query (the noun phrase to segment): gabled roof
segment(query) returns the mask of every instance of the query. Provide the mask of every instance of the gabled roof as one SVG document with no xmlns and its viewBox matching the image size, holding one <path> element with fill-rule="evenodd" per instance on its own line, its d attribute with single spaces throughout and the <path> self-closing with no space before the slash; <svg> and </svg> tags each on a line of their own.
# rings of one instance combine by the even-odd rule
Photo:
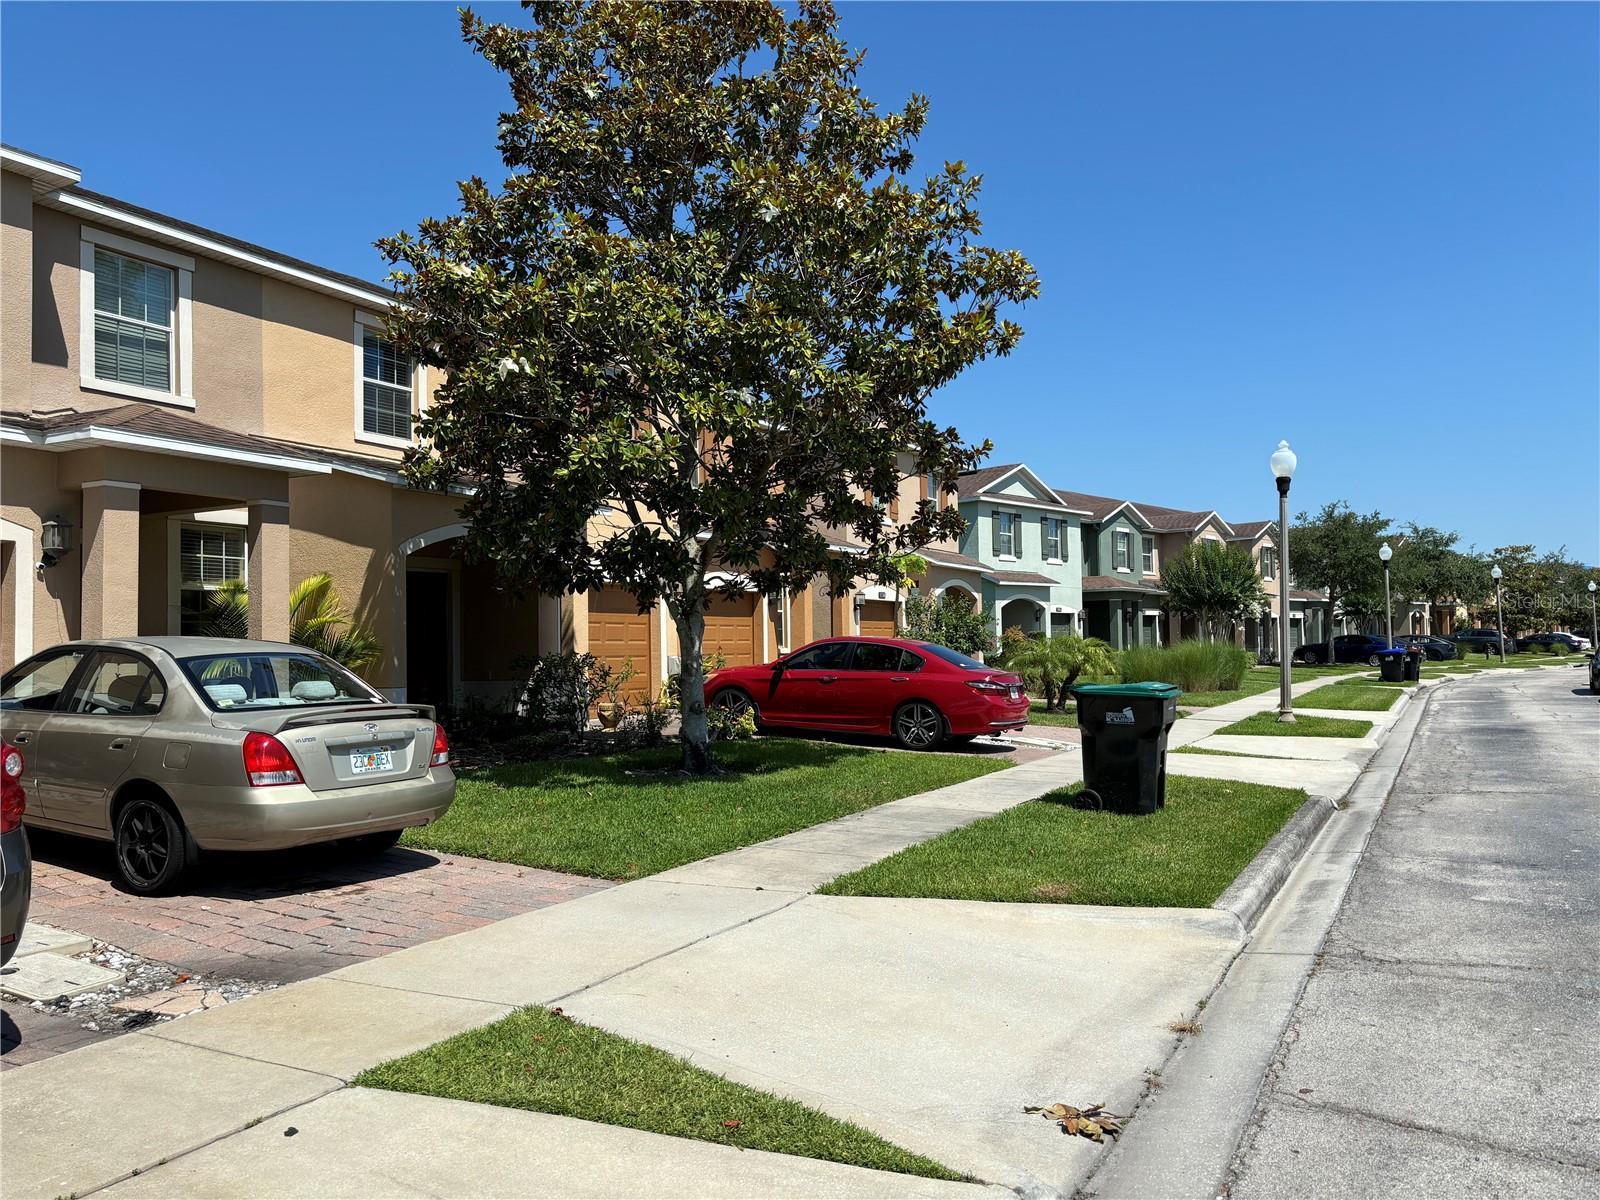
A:
<svg viewBox="0 0 1600 1200">
<path fill-rule="evenodd" d="M 987 577 L 996 582 L 1006 584 L 1039 585 L 1059 585 L 1061 581 L 1039 573 L 1022 571 L 1004 571 L 992 570 L 987 572 Z"/>
<path fill-rule="evenodd" d="M 1213 510 L 1207 511 L 1178 510 L 1162 506 L 1139 504 L 1139 509 L 1149 518 L 1153 529 L 1166 532 L 1197 532 L 1209 521 L 1215 520 L 1225 535 L 1233 534 L 1233 528 Z"/>
<path fill-rule="evenodd" d="M 1130 501 L 1054 488 L 1055 493 L 1068 505 L 1085 513 L 1096 523 L 1103 523 L 1122 511 L 1127 511 L 1134 521 L 1148 528 L 1152 527 L 1149 520 L 1141 510 Z"/>
<path fill-rule="evenodd" d="M 1276 522 L 1271 520 L 1263 521 L 1240 522 L 1232 523 L 1233 535 L 1226 540 L 1230 541 L 1255 541 L 1265 534 L 1275 532 Z"/>
<path fill-rule="evenodd" d="M 1088 515 L 1088 511 L 1064 499 L 1025 464 L 1014 463 L 982 468 L 957 476 L 958 499 L 968 501 L 981 499 L 1001 503 L 1013 503 L 1031 506 L 1059 509 L 1081 515 Z M 996 491 L 999 487 L 1014 476 L 1019 476 L 1032 485 L 1037 495 L 1030 497 Z"/>
<path fill-rule="evenodd" d="M 1155 595 L 1166 595 L 1165 590 L 1158 585 L 1133 576 L 1116 576 L 1095 575 L 1083 577 L 1081 589 L 1085 592 L 1110 592 L 1114 591 L 1133 592 Z"/>
<path fill-rule="evenodd" d="M 955 552 L 932 547 L 926 547 L 916 552 L 931 564 L 940 566 L 950 569 L 982 572 L 988 569 L 977 560 Z"/>
</svg>

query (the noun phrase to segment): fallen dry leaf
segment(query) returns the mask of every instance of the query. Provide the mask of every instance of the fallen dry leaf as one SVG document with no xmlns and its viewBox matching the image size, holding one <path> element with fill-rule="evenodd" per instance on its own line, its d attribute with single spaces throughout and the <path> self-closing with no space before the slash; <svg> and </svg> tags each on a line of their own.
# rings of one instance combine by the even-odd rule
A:
<svg viewBox="0 0 1600 1200">
<path fill-rule="evenodd" d="M 1057 1103 L 1046 1106 L 1025 1106 L 1023 1112 L 1031 1114 L 1037 1114 L 1058 1124 L 1064 1133 L 1070 1136 L 1081 1136 L 1097 1142 L 1103 1142 L 1105 1134 L 1109 1134 L 1114 1138 L 1120 1135 L 1124 1118 L 1106 1111 L 1102 1103 L 1091 1104 L 1081 1109 L 1071 1105 Z"/>
</svg>

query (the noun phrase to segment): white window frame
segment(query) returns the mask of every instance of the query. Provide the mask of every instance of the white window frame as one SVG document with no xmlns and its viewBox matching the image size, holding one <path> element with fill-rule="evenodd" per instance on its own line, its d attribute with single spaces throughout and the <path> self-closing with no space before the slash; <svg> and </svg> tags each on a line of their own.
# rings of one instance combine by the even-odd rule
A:
<svg viewBox="0 0 1600 1200">
<path fill-rule="evenodd" d="M 195 261 L 192 257 L 85 225 L 80 227 L 80 339 L 79 345 L 80 385 L 83 390 L 115 395 L 149 402 L 194 409 L 193 372 L 193 276 Z M 175 275 L 171 329 L 173 342 L 170 359 L 173 377 L 168 391 L 95 377 L 95 252 L 97 248 L 171 269 Z"/>
<path fill-rule="evenodd" d="M 1143 573 L 1147 575 L 1153 575 L 1157 573 L 1157 552 L 1156 539 L 1151 535 L 1141 534 L 1141 564 Z"/>
<path fill-rule="evenodd" d="M 1277 565 L 1277 552 L 1274 546 L 1264 546 L 1261 553 L 1261 574 L 1263 579 L 1267 581 L 1275 580 L 1278 574 Z"/>
<path fill-rule="evenodd" d="M 364 427 L 364 341 L 368 331 L 384 334 L 384 319 L 372 314 L 356 312 L 353 337 L 353 435 L 356 442 L 406 450 L 415 444 L 415 436 L 405 439 L 366 431 Z M 426 368 L 414 363 L 411 375 L 411 412 L 413 425 L 426 406 L 423 400 L 427 390 Z"/>
<path fill-rule="evenodd" d="M 1114 569 L 1119 572 L 1131 573 L 1131 533 L 1126 530 L 1116 530 L 1114 534 L 1113 555 Z"/>
<path fill-rule="evenodd" d="M 182 533 L 185 528 L 214 529 L 236 529 L 244 540 L 244 552 L 240 579 L 249 590 L 250 547 L 247 526 L 247 512 L 243 509 L 199 511 L 191 515 L 168 517 L 168 632 L 173 635 L 182 634 L 183 592 L 195 589 L 185 586 L 182 573 L 181 548 Z M 204 591 L 216 590 L 201 584 L 198 589 Z"/>
<path fill-rule="evenodd" d="M 997 558 L 1005 560 L 1016 560 L 1018 556 L 1018 538 L 1020 519 L 1016 514 L 1001 510 L 996 512 L 995 537 L 995 553 Z M 1011 547 L 1003 552 L 1000 548 L 1001 526 L 1006 525 L 1005 536 L 1009 541 Z"/>
<path fill-rule="evenodd" d="M 1043 517 L 1043 548 L 1046 561 L 1053 563 L 1062 563 L 1064 559 L 1064 522 L 1059 518 Z M 1055 551 L 1052 555 L 1050 550 L 1052 539 L 1055 545 Z"/>
<path fill-rule="evenodd" d="M 791 597 L 787 589 L 779 591 L 773 598 L 775 602 L 773 613 L 777 651 L 781 654 L 789 650 L 793 642 Z"/>
</svg>

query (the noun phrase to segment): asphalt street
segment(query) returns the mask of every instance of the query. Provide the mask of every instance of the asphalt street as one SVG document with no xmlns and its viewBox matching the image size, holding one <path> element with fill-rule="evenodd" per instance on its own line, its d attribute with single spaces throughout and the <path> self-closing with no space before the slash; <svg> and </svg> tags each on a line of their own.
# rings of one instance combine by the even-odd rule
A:
<svg viewBox="0 0 1600 1200">
<path fill-rule="evenodd" d="M 1596 1197 L 1600 1192 L 1600 1043 L 1595 1026 L 1600 994 L 1600 703 L 1586 691 L 1584 671 L 1505 671 L 1452 684 L 1433 698 L 1311 977 L 1290 1021 L 1230 1174 L 1226 1194 L 1235 1200 L 1287 1197 Z"/>
</svg>

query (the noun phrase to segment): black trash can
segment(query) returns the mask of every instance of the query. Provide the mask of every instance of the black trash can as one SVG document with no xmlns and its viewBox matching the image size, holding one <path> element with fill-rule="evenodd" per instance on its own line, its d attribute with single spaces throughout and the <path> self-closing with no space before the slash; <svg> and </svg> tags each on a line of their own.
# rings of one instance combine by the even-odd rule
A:
<svg viewBox="0 0 1600 1200">
<path fill-rule="evenodd" d="M 1176 702 L 1181 693 L 1176 686 L 1155 681 L 1128 684 L 1084 685 L 1073 688 L 1081 739 L 1085 789 L 1095 792 L 1106 811 L 1147 815 L 1165 807 L 1165 759 L 1168 734 L 1177 717 Z"/>
<path fill-rule="evenodd" d="M 1406 651 L 1398 649 L 1389 649 L 1376 652 L 1379 662 L 1381 680 L 1387 682 L 1403 682 L 1405 678 L 1405 663 Z"/>
<path fill-rule="evenodd" d="M 1406 650 L 1403 680 L 1414 682 L 1420 681 L 1420 673 L 1423 656 L 1423 652 L 1420 648 L 1412 647 Z"/>
</svg>

